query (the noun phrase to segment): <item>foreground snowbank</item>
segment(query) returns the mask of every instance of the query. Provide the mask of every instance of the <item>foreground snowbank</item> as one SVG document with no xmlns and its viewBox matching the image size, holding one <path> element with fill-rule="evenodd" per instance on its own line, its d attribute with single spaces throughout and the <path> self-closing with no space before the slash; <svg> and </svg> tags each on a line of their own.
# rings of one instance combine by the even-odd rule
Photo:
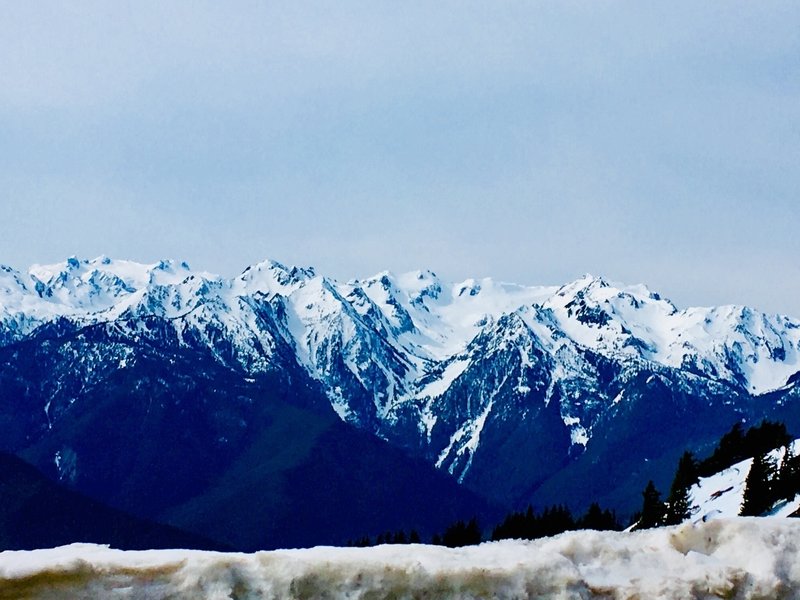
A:
<svg viewBox="0 0 800 600">
<path fill-rule="evenodd" d="M 636 533 L 576 532 L 533 542 L 508 541 L 455 550 L 422 545 L 367 548 L 321 548 L 257 553 L 252 555 L 183 551 L 121 552 L 100 546 L 80 544 L 49 550 L 0 553 L 0 598 L 344 598 L 434 598 L 445 597 L 470 598 L 713 598 L 800 597 L 800 520 L 750 518 L 725 520 Z"/>
</svg>

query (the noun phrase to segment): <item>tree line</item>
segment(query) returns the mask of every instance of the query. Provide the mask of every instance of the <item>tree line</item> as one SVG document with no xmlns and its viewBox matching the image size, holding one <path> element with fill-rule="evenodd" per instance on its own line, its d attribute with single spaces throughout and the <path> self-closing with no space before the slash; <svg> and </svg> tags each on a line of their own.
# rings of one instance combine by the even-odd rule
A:
<svg viewBox="0 0 800 600">
<path fill-rule="evenodd" d="M 606 530 L 618 530 L 622 528 L 614 512 L 600 507 L 598 503 L 592 503 L 586 513 L 576 518 L 565 505 L 555 505 L 538 512 L 530 505 L 523 511 L 513 511 L 507 514 L 503 521 L 493 528 L 490 536 L 485 537 L 476 517 L 467 521 L 459 520 L 447 527 L 443 533 L 435 533 L 429 540 L 430 544 L 451 547 L 460 547 L 479 544 L 484 541 L 498 541 L 504 539 L 518 539 L 531 540 L 556 535 L 567 531 L 583 529 Z M 348 546 L 363 547 L 384 544 L 422 543 L 419 535 L 413 530 L 409 535 L 402 531 L 384 533 L 374 538 L 367 536 L 348 542 Z"/>
<path fill-rule="evenodd" d="M 800 491 L 800 458 L 792 452 L 790 444 L 791 438 L 784 424 L 765 420 L 761 424 L 743 432 L 741 424 L 737 423 L 723 436 L 710 456 L 699 462 L 691 452 L 686 451 L 681 457 L 666 500 L 661 501 L 661 495 L 651 479 L 642 493 L 643 500 L 641 512 L 634 517 L 635 529 L 645 529 L 665 525 L 676 525 L 691 517 L 691 505 L 690 490 L 702 477 L 707 477 L 724 470 L 743 460 L 752 457 L 753 461 L 746 482 L 739 514 L 743 516 L 755 516 L 762 515 L 782 500 L 792 500 Z M 775 457 L 776 454 L 783 456 L 780 465 Z"/>
<path fill-rule="evenodd" d="M 688 450 L 680 457 L 667 497 L 663 500 L 653 481 L 649 481 L 642 494 L 642 509 L 632 517 L 629 523 L 637 529 L 679 524 L 691 517 L 691 488 L 703 477 L 708 477 L 753 456 L 753 462 L 746 481 L 743 501 L 740 512 L 743 516 L 763 514 L 781 500 L 790 500 L 800 493 L 800 458 L 791 451 L 789 435 L 784 424 L 766 420 L 744 432 L 741 423 L 736 423 L 720 440 L 711 455 L 700 461 Z M 485 536 L 476 518 L 467 521 L 459 520 L 424 541 L 416 530 L 386 532 L 373 537 L 367 536 L 348 541 L 347 545 L 363 547 L 385 544 L 403 544 L 426 543 L 451 547 L 468 546 L 491 540 L 516 539 L 530 540 L 556 535 L 567 531 L 583 529 L 619 531 L 623 528 L 614 512 L 592 502 L 585 514 L 575 517 L 565 505 L 553 505 L 537 513 L 530 504 L 524 511 L 512 511 Z M 780 463 L 772 456 L 778 448 L 784 449 Z"/>
</svg>

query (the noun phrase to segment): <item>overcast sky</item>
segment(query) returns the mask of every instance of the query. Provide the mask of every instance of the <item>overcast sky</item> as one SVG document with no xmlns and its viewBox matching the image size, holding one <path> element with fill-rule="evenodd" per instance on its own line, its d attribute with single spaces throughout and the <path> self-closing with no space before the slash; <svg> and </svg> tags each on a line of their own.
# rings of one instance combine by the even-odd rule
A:
<svg viewBox="0 0 800 600">
<path fill-rule="evenodd" d="M 800 2 L 787 2 L 559 2 L 379 1 L 283 2 L 81 2 L 5 2 L 0 5 L 0 262 L 17 267 L 101 254 L 144 261 L 175 257 L 195 267 L 230 276 L 267 257 L 294 264 L 309 264 L 339 279 L 428 267 L 450 280 L 484 276 L 530 284 L 564 283 L 588 271 L 618 281 L 648 284 L 682 306 L 739 303 L 800 316 Z"/>
</svg>

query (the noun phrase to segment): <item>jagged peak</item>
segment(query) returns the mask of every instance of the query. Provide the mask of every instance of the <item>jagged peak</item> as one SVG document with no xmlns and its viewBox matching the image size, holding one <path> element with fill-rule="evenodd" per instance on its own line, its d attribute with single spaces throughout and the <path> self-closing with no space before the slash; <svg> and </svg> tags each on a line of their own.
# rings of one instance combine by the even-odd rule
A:
<svg viewBox="0 0 800 600">
<path fill-rule="evenodd" d="M 306 267 L 288 266 L 271 258 L 247 267 L 235 280 L 249 292 L 274 293 L 284 294 L 291 290 L 304 285 L 318 277 L 316 271 L 313 267 Z"/>
<path fill-rule="evenodd" d="M 422 303 L 427 299 L 436 300 L 442 295 L 442 286 L 441 282 L 435 273 L 430 270 L 417 270 L 401 274 L 396 279 L 397 283 L 409 297 L 412 303 L 418 304 Z"/>
<path fill-rule="evenodd" d="M 171 271 L 180 270 L 189 271 L 189 265 L 185 261 L 178 263 L 177 261 L 170 259 L 165 260 L 161 260 L 152 267 L 152 270 L 167 271 Z"/>
<path fill-rule="evenodd" d="M 310 266 L 306 266 L 288 265 L 273 259 L 269 258 L 244 268 L 243 274 L 253 272 L 273 271 L 282 272 L 289 274 L 304 274 L 311 278 L 316 277 L 316 271 L 314 267 Z"/>
<path fill-rule="evenodd" d="M 24 294 L 29 292 L 28 288 L 20 272 L 10 266 L 0 265 L 0 292 L 4 292 L 5 294 L 22 293 Z"/>
<path fill-rule="evenodd" d="M 370 277 L 365 278 L 362 282 L 364 286 L 369 287 L 379 285 L 387 290 L 397 285 L 395 274 L 391 271 L 387 270 L 383 270 Z"/>
<path fill-rule="evenodd" d="M 422 286 L 423 287 L 435 283 L 439 283 L 439 278 L 434 272 L 428 269 L 422 270 L 414 270 L 402 273 L 397 276 L 396 279 L 404 287 Z"/>
<path fill-rule="evenodd" d="M 10 290 L 3 297 L 6 307 L 33 306 L 42 314 L 93 315 L 118 304 L 121 310 L 139 299 L 128 296 L 134 292 L 151 293 L 156 302 L 177 302 L 173 299 L 206 296 L 224 303 L 261 293 L 289 298 L 308 322 L 337 311 L 352 310 L 363 316 L 372 311 L 365 323 L 385 324 L 398 348 L 411 349 L 417 360 L 443 359 L 461 352 L 478 333 L 498 332 L 501 321 L 507 334 L 524 323 L 542 343 L 568 338 L 581 346 L 610 355 L 637 355 L 664 365 L 679 367 L 687 360 L 703 359 L 721 374 L 727 367 L 725 351 L 731 355 L 757 391 L 768 389 L 800 369 L 800 323 L 787 318 L 773 318 L 743 306 L 725 306 L 714 309 L 693 309 L 677 312 L 671 304 L 645 286 L 623 286 L 589 273 L 558 288 L 525 286 L 496 282 L 488 277 L 444 285 L 432 270 L 409 271 L 398 275 L 386 270 L 368 279 L 344 285 L 318 275 L 313 268 L 288 266 L 272 259 L 250 266 L 234 280 L 190 271 L 188 264 L 165 260 L 150 264 L 111 259 L 103 254 L 88 261 L 74 256 L 57 265 L 32 266 L 29 277 L 21 276 L 28 289 L 14 281 L 14 269 L 4 268 L 0 275 L 0 289 Z M 718 341 L 727 344 L 721 352 Z"/>
<path fill-rule="evenodd" d="M 660 294 L 654 291 L 647 285 L 643 283 L 638 284 L 621 286 L 622 291 L 635 297 L 640 298 L 657 301 L 665 301 L 672 304 L 669 300 L 667 300 Z"/>
<path fill-rule="evenodd" d="M 542 349 L 552 346 L 553 340 L 560 336 L 553 329 L 554 325 L 546 311 L 542 312 L 537 306 L 523 306 L 515 310 L 495 317 L 486 315 L 479 334 L 468 344 L 467 353 L 480 353 L 517 351 L 524 348 L 536 347 Z"/>
<path fill-rule="evenodd" d="M 317 277 L 317 273 L 314 267 L 310 266 L 285 265 L 276 261 L 271 261 L 271 267 L 273 271 L 285 274 L 295 280 L 308 280 Z"/>
<path fill-rule="evenodd" d="M 113 260 L 105 254 L 102 254 L 89 261 L 90 264 L 95 264 L 108 265 L 112 264 Z"/>
<path fill-rule="evenodd" d="M 653 291 L 645 284 L 630 285 L 608 281 L 605 277 L 586 274 L 581 277 L 560 287 L 551 300 L 550 304 L 568 304 L 577 299 L 581 301 L 598 304 L 602 302 L 609 302 L 616 298 L 626 300 L 637 308 L 650 302 L 662 303 L 667 313 L 674 313 L 678 310 L 672 302 L 657 292 Z"/>
<path fill-rule="evenodd" d="M 555 294 L 561 297 L 574 296 L 595 289 L 600 289 L 612 287 L 610 283 L 604 278 L 600 276 L 596 276 L 590 273 L 587 273 L 582 276 L 561 286 Z"/>
<path fill-rule="evenodd" d="M 387 281 L 398 287 L 406 288 L 424 286 L 434 282 L 439 282 L 439 277 L 431 269 L 419 269 L 397 273 L 391 270 L 384 270 L 362 280 L 364 284 L 373 284 Z"/>
<path fill-rule="evenodd" d="M 76 256 L 69 257 L 65 262 L 46 265 L 33 265 L 27 272 L 38 298 L 68 311 L 79 310 L 95 311 L 104 310 L 115 304 L 119 299 L 151 287 L 177 285 L 187 280 L 192 274 L 188 263 L 165 259 L 154 263 L 143 263 L 125 260 L 115 260 L 103 254 L 89 260 L 81 259 Z"/>
<path fill-rule="evenodd" d="M 0 274 L 4 274 L 9 275 L 14 277 L 18 277 L 22 275 L 18 270 L 10 266 L 6 265 L 0 265 Z"/>
<path fill-rule="evenodd" d="M 77 256 L 72 255 L 63 262 L 47 264 L 33 264 L 28 270 L 29 275 L 36 280 L 45 283 L 59 279 L 81 268 L 81 266 L 89 263 L 86 261 L 81 261 Z"/>
<path fill-rule="evenodd" d="M 483 287 L 479 282 L 472 278 L 469 278 L 460 283 L 456 284 L 454 288 L 454 295 L 457 297 L 462 297 L 466 295 L 471 296 L 476 296 L 482 291 Z"/>
<path fill-rule="evenodd" d="M 128 260 L 113 259 L 104 254 L 102 254 L 92 259 L 82 259 L 75 255 L 70 256 L 62 263 L 40 264 L 33 264 L 28 271 L 34 275 L 41 274 L 42 276 L 53 275 L 57 276 L 66 271 L 91 270 L 112 271 L 116 268 L 123 268 L 140 272 L 150 271 L 156 269 L 161 270 L 178 269 L 189 271 L 190 267 L 185 261 L 179 262 L 172 259 L 164 259 L 154 263 L 145 263 Z"/>
</svg>

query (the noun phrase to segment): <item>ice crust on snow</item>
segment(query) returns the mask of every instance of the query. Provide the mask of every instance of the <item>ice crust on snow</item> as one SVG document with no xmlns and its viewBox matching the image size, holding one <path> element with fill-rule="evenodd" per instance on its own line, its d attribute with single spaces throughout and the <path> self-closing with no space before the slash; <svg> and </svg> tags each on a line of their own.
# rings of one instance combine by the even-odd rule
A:
<svg viewBox="0 0 800 600">
<path fill-rule="evenodd" d="M 283 599 L 296 598 L 550 598 L 557 599 L 622 598 L 678 599 L 695 598 L 796 598 L 800 592 L 800 521 L 789 519 L 738 518 L 630 533 L 581 531 L 533 541 L 505 541 L 458 549 L 422 545 L 382 546 L 371 548 L 319 548 L 243 554 L 230 554 L 177 550 L 124 552 L 93 545 L 79 544 L 48 550 L 0 552 L 0 589 L 27 598 L 205 598 L 211 600 L 257 598 Z"/>
</svg>

